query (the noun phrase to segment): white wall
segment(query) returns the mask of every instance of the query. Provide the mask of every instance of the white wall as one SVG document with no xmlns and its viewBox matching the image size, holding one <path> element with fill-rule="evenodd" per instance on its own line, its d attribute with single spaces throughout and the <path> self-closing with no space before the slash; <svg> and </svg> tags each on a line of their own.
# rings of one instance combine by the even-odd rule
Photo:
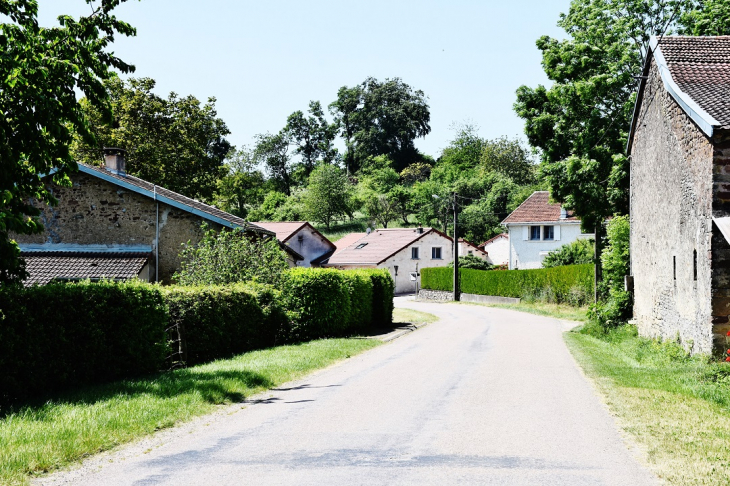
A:
<svg viewBox="0 0 730 486">
<path fill-rule="evenodd" d="M 388 268 L 396 283 L 395 293 L 411 293 L 415 292 L 415 282 L 411 281 L 408 273 L 419 271 L 424 268 L 433 267 L 446 267 L 453 259 L 453 249 L 451 240 L 444 237 L 439 234 L 434 232 L 427 235 L 408 247 L 402 250 L 378 266 L 378 268 Z M 442 258 L 439 260 L 431 258 L 433 247 L 441 247 Z M 411 247 L 419 247 L 419 259 L 415 260 L 411 259 Z M 398 275 L 396 278 L 394 266 L 398 266 Z M 419 276 L 418 284 L 420 289 L 420 278 Z"/>
<path fill-rule="evenodd" d="M 304 267 L 311 267 L 311 260 L 315 259 L 321 256 L 325 253 L 333 249 L 333 246 L 325 240 L 309 226 L 305 226 L 289 239 L 286 244 L 295 251 L 304 257 L 304 260 L 297 262 L 297 266 Z M 302 241 L 298 240 L 301 235 Z"/>
<path fill-rule="evenodd" d="M 500 237 L 491 243 L 485 246 L 484 249 L 488 254 L 487 261 L 494 265 L 506 265 L 509 263 L 510 247 L 510 242 L 509 238 Z"/>
<path fill-rule="evenodd" d="M 487 255 L 470 245 L 462 241 L 459 244 L 459 256 L 461 257 L 466 256 L 471 254 L 472 255 L 486 261 L 489 261 Z"/>
<path fill-rule="evenodd" d="M 509 269 L 530 269 L 541 268 L 543 259 L 550 251 L 554 251 L 566 244 L 582 238 L 592 238 L 593 234 L 581 234 L 580 223 L 575 223 L 552 224 L 555 228 L 555 239 L 550 241 L 540 240 L 525 240 L 525 228 L 527 228 L 527 235 L 529 239 L 529 226 L 545 226 L 538 223 L 531 225 L 508 225 L 510 254 L 509 263 Z M 541 227 L 541 239 L 544 234 Z M 558 235 L 558 226 L 560 229 Z"/>
</svg>

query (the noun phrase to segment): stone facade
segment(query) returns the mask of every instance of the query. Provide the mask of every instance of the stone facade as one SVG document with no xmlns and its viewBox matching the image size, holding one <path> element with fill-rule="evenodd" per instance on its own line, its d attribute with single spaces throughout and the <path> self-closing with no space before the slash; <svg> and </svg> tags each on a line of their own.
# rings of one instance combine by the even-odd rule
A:
<svg viewBox="0 0 730 486">
<path fill-rule="evenodd" d="M 642 335 L 670 339 L 677 339 L 693 352 L 711 353 L 713 346 L 713 320 L 720 325 L 727 325 L 727 315 L 730 311 L 730 284 L 726 270 L 730 262 L 730 249 L 721 234 L 713 234 L 712 215 L 727 214 L 726 204 L 730 208 L 730 156 L 727 167 L 713 164 L 718 149 L 718 162 L 724 155 L 721 142 L 715 150 L 713 143 L 666 90 L 656 64 L 652 62 L 636 121 L 631 156 L 631 268 L 634 279 L 634 318 Z"/>
<path fill-rule="evenodd" d="M 53 192 L 59 203 L 56 207 L 44 207 L 40 218 L 45 228 L 43 233 L 35 235 L 13 235 L 21 246 L 53 245 L 62 248 L 79 246 L 100 245 L 112 248 L 147 248 L 155 258 L 156 247 L 157 204 L 154 200 L 88 174 L 78 173 L 71 176 L 72 187 L 52 187 Z M 183 244 L 189 241 L 194 244 L 200 241 L 202 235 L 201 226 L 204 221 L 201 217 L 159 202 L 159 280 L 167 283 L 180 265 L 179 253 Z M 154 262 L 151 268 L 153 282 L 155 269 Z M 216 223 L 209 223 L 210 227 L 218 229 Z"/>
</svg>

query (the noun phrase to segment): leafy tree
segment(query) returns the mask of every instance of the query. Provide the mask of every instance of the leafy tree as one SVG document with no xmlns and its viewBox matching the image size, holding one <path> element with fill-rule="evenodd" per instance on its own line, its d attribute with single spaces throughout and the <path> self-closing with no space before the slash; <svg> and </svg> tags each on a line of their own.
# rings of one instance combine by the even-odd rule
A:
<svg viewBox="0 0 730 486">
<path fill-rule="evenodd" d="M 701 0 L 697 2 L 696 8 L 685 12 L 681 19 L 681 24 L 680 33 L 687 35 L 700 36 L 713 36 L 730 35 L 730 4 L 725 0 Z"/>
<path fill-rule="evenodd" d="M 291 139 L 289 134 L 284 130 L 276 134 L 260 134 L 256 136 L 256 144 L 254 150 L 254 160 L 263 164 L 271 178 L 286 195 L 291 195 L 294 181 L 292 176 L 294 169 L 291 159 L 290 149 L 291 145 Z"/>
<path fill-rule="evenodd" d="M 480 258 L 474 255 L 459 256 L 459 268 L 463 269 L 468 268 L 468 269 L 485 270 L 493 270 L 495 266 Z M 448 264 L 448 268 L 453 268 L 453 261 Z"/>
<path fill-rule="evenodd" d="M 255 168 L 255 164 L 252 151 L 245 148 L 238 150 L 232 148 L 225 163 L 230 172 L 219 180 L 216 194 L 214 200 L 215 205 L 228 212 L 246 219 L 250 210 L 258 205 L 263 199 L 266 186 L 263 174 Z"/>
<path fill-rule="evenodd" d="M 373 192 L 364 197 L 364 208 L 369 218 L 379 223 L 382 228 L 387 228 L 389 223 L 397 217 L 398 211 L 396 203 L 390 195 L 386 194 L 381 194 Z"/>
<path fill-rule="evenodd" d="M 309 183 L 303 198 L 305 213 L 308 219 L 324 224 L 329 231 L 332 222 L 339 219 L 344 219 L 349 210 L 351 194 L 351 186 L 347 177 L 338 167 L 326 164 L 321 164 L 309 175 Z"/>
<path fill-rule="evenodd" d="M 629 274 L 630 226 L 629 216 L 618 216 L 611 219 L 607 224 L 606 233 L 607 244 L 601 254 L 601 265 L 603 280 L 599 286 L 600 301 L 593 306 L 589 315 L 604 326 L 615 326 L 624 323 L 631 315 L 631 294 L 625 290 L 624 281 L 624 276 Z"/>
<path fill-rule="evenodd" d="M 412 189 L 409 187 L 400 185 L 396 185 L 387 194 L 395 206 L 395 210 L 397 214 L 401 219 L 402 223 L 406 226 L 410 225 L 409 218 L 410 215 L 414 214 L 413 205 L 413 196 Z"/>
<path fill-rule="evenodd" d="M 590 239 L 579 239 L 563 245 L 558 249 L 549 253 L 544 259 L 542 264 L 543 268 L 549 268 L 559 266 L 585 264 L 593 263 L 594 259 L 594 240 Z"/>
<path fill-rule="evenodd" d="M 265 196 L 260 206 L 250 211 L 249 216 L 249 220 L 254 221 L 277 221 L 279 211 L 287 202 L 287 196 L 281 192 L 275 191 L 270 191 Z"/>
<path fill-rule="evenodd" d="M 412 164 L 411 164 L 402 171 L 401 170 L 400 176 L 402 180 L 406 185 L 410 186 L 417 182 L 421 182 L 428 179 L 431 175 L 432 167 L 430 164 L 423 162 L 417 162 Z"/>
<path fill-rule="evenodd" d="M 183 285 L 221 285 L 238 282 L 257 282 L 278 286 L 282 284 L 283 273 L 288 267 L 286 257 L 275 237 L 261 238 L 253 238 L 239 229 L 230 230 L 224 229 L 218 232 L 205 226 L 204 237 L 198 245 L 187 244 L 180 254 L 182 261 L 180 270 L 173 277 L 176 282 Z"/>
<path fill-rule="evenodd" d="M 333 145 L 337 132 L 337 125 L 329 124 L 325 118 L 321 104 L 317 101 L 311 101 L 309 105 L 310 116 L 306 117 L 303 112 L 297 111 L 289 116 L 284 130 L 288 133 L 292 142 L 296 147 L 294 154 L 301 156 L 304 169 L 304 174 L 307 178 L 314 169 L 319 160 L 330 163 L 335 159 L 337 152 Z"/>
<path fill-rule="evenodd" d="M 486 170 L 500 173 L 510 178 L 517 184 L 530 184 L 534 182 L 535 178 L 535 167 L 532 163 L 528 150 L 524 148 L 518 139 L 510 140 L 506 137 L 502 137 L 485 143 L 480 158 L 481 165 Z"/>
<path fill-rule="evenodd" d="M 474 125 L 470 124 L 464 124 L 455 126 L 456 136 L 442 152 L 441 156 L 438 160 L 438 164 L 451 166 L 460 171 L 476 168 L 479 165 L 482 154 L 487 145 L 487 141 L 477 135 L 478 128 Z"/>
<path fill-rule="evenodd" d="M 394 168 L 401 170 L 411 163 L 422 160 L 422 156 L 415 147 L 414 140 L 430 133 L 430 113 L 425 94 L 419 90 L 414 91 L 410 86 L 398 78 L 388 79 L 382 82 L 370 77 L 358 86 L 353 88 L 342 87 L 338 92 L 338 99 L 330 105 L 347 146 L 346 165 L 349 171 L 356 170 L 363 159 L 370 156 L 386 155 L 395 162 Z"/>
<path fill-rule="evenodd" d="M 59 27 L 45 28 L 38 26 L 38 6 L 36 0 L 0 1 L 0 13 L 6 23 L 0 24 L 0 44 L 3 54 L 0 58 L 0 110 L 3 114 L 0 123 L 0 229 L 0 283 L 18 283 L 26 275 L 17 243 L 9 237 L 11 233 L 32 234 L 41 232 L 43 228 L 38 219 L 40 211 L 30 203 L 34 200 L 50 204 L 58 203 L 42 175 L 54 172 L 51 178 L 55 184 L 70 185 L 69 174 L 78 169 L 69 148 L 75 131 L 89 144 L 95 143 L 85 115 L 78 105 L 77 92 L 83 94 L 93 106 L 110 118 L 111 110 L 108 94 L 104 82 L 114 75 L 114 69 L 126 73 L 135 70 L 107 50 L 116 35 L 133 36 L 136 32 L 132 26 L 116 18 L 112 11 L 125 0 L 107 0 L 93 6 L 90 15 L 76 19 L 69 16 L 59 16 Z"/>
<path fill-rule="evenodd" d="M 79 161 L 94 165 L 103 164 L 102 147 L 120 147 L 127 150 L 127 171 L 131 174 L 189 197 L 211 201 L 219 180 L 225 173 L 224 160 L 232 147 L 225 137 L 230 133 L 225 123 L 217 115 L 214 98 L 209 98 L 204 106 L 193 96 L 180 97 L 174 92 L 163 98 L 153 93 L 156 82 L 151 78 L 130 79 L 125 82 L 117 78 L 106 81 L 106 88 L 110 93 L 114 117 L 109 124 L 102 112 L 86 99 L 81 100 L 81 107 L 90 121 L 96 139 L 96 143 L 86 143 L 79 133 L 74 139 L 73 154 Z"/>
<path fill-rule="evenodd" d="M 641 73 L 651 35 L 660 35 L 676 27 L 677 19 L 694 6 L 694 0 L 573 0 L 568 14 L 563 14 L 558 23 L 571 38 L 559 40 L 544 36 L 536 42 L 542 53 L 544 70 L 553 84 L 548 88 L 541 86 L 534 88 L 523 86 L 517 90 L 516 113 L 526 121 L 526 132 L 530 144 L 541 149 L 542 171 L 548 181 L 553 198 L 580 216 L 585 227 L 593 228 L 608 215 L 628 212 L 628 168 L 624 150 L 634 102 L 635 81 L 633 77 Z"/>
</svg>

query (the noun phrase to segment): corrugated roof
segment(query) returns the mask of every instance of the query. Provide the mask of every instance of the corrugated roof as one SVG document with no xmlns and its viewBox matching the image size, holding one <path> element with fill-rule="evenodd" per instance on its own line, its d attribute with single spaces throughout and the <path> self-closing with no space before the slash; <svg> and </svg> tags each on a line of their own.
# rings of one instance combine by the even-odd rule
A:
<svg viewBox="0 0 730 486">
<path fill-rule="evenodd" d="M 396 228 L 392 229 L 377 229 L 345 247 L 338 246 L 338 250 L 331 256 L 327 265 L 364 264 L 376 265 L 381 263 L 398 252 L 430 233 L 434 232 L 440 234 L 451 242 L 451 238 L 432 228 L 423 228 L 423 232 L 419 233 L 418 229 L 412 228 Z"/>
<path fill-rule="evenodd" d="M 561 205 L 557 203 L 549 203 L 549 191 L 536 191 L 526 200 L 502 222 L 503 224 L 522 223 L 553 222 L 576 222 L 581 221 L 571 211 L 567 211 L 567 218 L 561 218 Z"/>
<path fill-rule="evenodd" d="M 20 253 L 26 263 L 26 269 L 30 277 L 23 282 L 27 286 L 35 284 L 44 285 L 56 279 L 129 279 L 136 278 L 147 263 L 150 255 L 146 253 L 130 252 L 99 253 L 93 252 L 79 252 L 25 251 Z"/>
</svg>

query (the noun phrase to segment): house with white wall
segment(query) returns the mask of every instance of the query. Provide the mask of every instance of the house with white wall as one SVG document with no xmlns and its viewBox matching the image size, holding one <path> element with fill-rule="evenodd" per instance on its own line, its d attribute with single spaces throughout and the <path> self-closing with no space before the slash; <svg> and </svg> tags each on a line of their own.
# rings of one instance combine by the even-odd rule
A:
<svg viewBox="0 0 730 486">
<path fill-rule="evenodd" d="M 309 223 L 305 221 L 297 221 L 293 222 L 259 222 L 253 224 L 276 234 L 277 238 L 289 256 L 290 265 L 304 267 L 318 266 L 319 259 L 334 252 L 336 246 Z"/>
<path fill-rule="evenodd" d="M 479 246 L 487 255 L 487 261 L 493 265 L 503 266 L 504 265 L 508 265 L 510 251 L 509 236 L 506 232 L 501 234 L 497 235 L 481 244 Z"/>
<path fill-rule="evenodd" d="M 582 232 L 580 219 L 571 212 L 566 210 L 559 204 L 549 202 L 549 191 L 536 191 L 526 200 L 501 223 L 507 229 L 509 245 L 509 269 L 530 269 L 541 268 L 543 259 L 551 252 L 578 239 L 591 238 L 595 235 Z"/>
<path fill-rule="evenodd" d="M 453 259 L 453 239 L 434 228 L 394 228 L 392 229 L 377 229 L 361 237 L 346 240 L 351 244 L 343 248 L 339 247 L 323 266 L 341 269 L 366 268 L 387 268 L 395 282 L 395 292 L 399 294 L 415 292 L 417 283 L 420 287 L 420 279 L 411 280 L 411 274 L 418 274 L 422 268 L 447 266 Z"/>
<path fill-rule="evenodd" d="M 459 237 L 459 257 L 469 256 L 473 256 L 485 261 L 488 261 L 488 254 L 482 249 L 477 245 L 469 241 Z"/>
</svg>

